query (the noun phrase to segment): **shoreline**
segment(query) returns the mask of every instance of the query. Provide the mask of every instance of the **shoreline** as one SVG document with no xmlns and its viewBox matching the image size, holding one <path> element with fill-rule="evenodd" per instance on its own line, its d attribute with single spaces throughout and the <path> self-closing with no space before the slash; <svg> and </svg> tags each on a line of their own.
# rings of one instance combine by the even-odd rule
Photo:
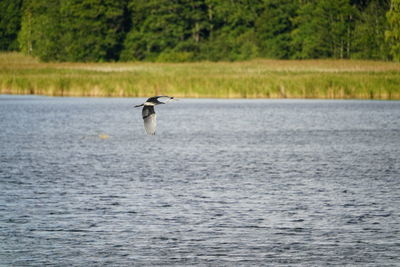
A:
<svg viewBox="0 0 400 267">
<path fill-rule="evenodd" d="M 391 62 L 347 60 L 270 60 L 264 59 L 240 62 L 203 62 L 181 63 L 151 63 L 147 62 L 111 63 L 43 63 L 34 58 L 17 53 L 0 53 L 0 94 L 10 94 L 82 97 L 145 97 L 153 95 L 172 95 L 183 98 L 272 99 L 355 99 L 400 100 L 400 64 Z"/>
</svg>

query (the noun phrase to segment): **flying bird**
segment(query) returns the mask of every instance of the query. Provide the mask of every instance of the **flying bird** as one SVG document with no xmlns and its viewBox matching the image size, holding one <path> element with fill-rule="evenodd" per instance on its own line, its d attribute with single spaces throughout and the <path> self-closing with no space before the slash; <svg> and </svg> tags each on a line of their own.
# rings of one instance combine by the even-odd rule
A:
<svg viewBox="0 0 400 267">
<path fill-rule="evenodd" d="M 134 108 L 143 106 L 142 112 L 142 116 L 144 121 L 144 127 L 148 135 L 155 135 L 156 125 L 156 114 L 154 109 L 154 105 L 165 104 L 168 102 L 176 100 L 174 97 L 164 96 L 156 96 L 149 98 L 142 104 L 134 106 L 136 107 Z"/>
</svg>

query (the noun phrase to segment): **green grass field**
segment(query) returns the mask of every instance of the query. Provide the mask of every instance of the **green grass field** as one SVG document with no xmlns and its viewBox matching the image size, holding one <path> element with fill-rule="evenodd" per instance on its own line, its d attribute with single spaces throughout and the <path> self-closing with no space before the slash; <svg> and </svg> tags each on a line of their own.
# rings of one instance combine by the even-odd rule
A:
<svg viewBox="0 0 400 267">
<path fill-rule="evenodd" d="M 146 97 L 154 95 L 172 95 L 178 97 L 227 98 L 315 98 L 338 99 L 400 99 L 400 64 L 387 62 L 344 60 L 258 60 L 242 62 L 219 62 L 175 63 L 146 63 L 142 62 L 120 63 L 42 63 L 33 58 L 17 53 L 0 53 L 0 94 L 35 94 L 55 96 L 81 96 Z"/>
</svg>

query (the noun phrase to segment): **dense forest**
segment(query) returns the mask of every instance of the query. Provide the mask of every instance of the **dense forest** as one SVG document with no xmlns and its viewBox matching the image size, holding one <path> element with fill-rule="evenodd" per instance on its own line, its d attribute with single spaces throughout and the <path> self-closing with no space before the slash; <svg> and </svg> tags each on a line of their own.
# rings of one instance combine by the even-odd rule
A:
<svg viewBox="0 0 400 267">
<path fill-rule="evenodd" d="M 122 61 L 196 61 L 200 60 L 221 61 L 246 60 L 256 58 L 291 59 L 330 58 L 341 59 L 346 58 L 400 61 L 400 0 L 146 0 L 0 0 L 0 51 L 19 51 L 38 57 L 44 61 L 81 61 L 85 62 Z"/>
</svg>

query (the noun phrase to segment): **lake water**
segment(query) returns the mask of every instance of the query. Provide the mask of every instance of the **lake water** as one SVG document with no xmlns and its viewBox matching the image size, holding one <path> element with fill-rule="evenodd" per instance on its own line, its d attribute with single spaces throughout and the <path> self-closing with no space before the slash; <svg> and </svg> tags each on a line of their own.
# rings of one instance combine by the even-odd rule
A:
<svg viewBox="0 0 400 267">
<path fill-rule="evenodd" d="M 0 99 L 0 266 L 48 265 L 65 266 L 128 266 L 158 265 L 187 266 L 193 265 L 212 266 L 311 265 L 400 266 L 400 102 L 378 101 L 267 100 L 204 100 L 184 99 L 167 105 L 157 106 L 158 126 L 156 136 L 146 136 L 140 110 L 132 107 L 145 99 L 95 98 L 64 98 L 2 95 Z"/>
</svg>

